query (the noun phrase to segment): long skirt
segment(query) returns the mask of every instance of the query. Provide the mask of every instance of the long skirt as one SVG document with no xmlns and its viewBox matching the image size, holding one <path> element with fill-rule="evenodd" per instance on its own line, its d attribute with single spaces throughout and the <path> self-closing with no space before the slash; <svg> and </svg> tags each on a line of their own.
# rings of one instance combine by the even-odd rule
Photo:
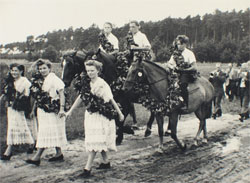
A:
<svg viewBox="0 0 250 183">
<path fill-rule="evenodd" d="M 85 145 L 86 151 L 92 151 L 99 152 L 111 150 L 117 151 L 116 144 L 116 129 L 115 122 L 114 120 L 110 120 L 107 118 L 103 116 L 98 113 L 91 113 L 91 114 L 87 111 L 86 110 L 85 117 L 85 121 L 84 125 L 85 133 Z"/>
<path fill-rule="evenodd" d="M 39 108 L 37 109 L 38 129 L 37 142 L 36 147 L 39 148 L 40 148 L 61 147 L 67 144 L 66 134 L 65 123 L 65 118 L 59 118 L 57 114 L 55 113 L 48 113 L 43 110 L 44 109 Z"/>
<path fill-rule="evenodd" d="M 37 130 L 38 132 L 37 118 L 35 117 L 30 119 L 25 119 L 27 120 L 27 124 L 31 132 L 31 134 L 34 140 L 36 141 L 37 139 Z"/>
<path fill-rule="evenodd" d="M 30 131 L 28 127 L 26 117 L 25 119 L 24 111 L 17 111 L 13 109 L 10 107 L 8 107 L 7 112 L 8 121 L 7 140 L 7 145 L 11 145 L 28 144 L 33 144 L 34 142 Z"/>
</svg>

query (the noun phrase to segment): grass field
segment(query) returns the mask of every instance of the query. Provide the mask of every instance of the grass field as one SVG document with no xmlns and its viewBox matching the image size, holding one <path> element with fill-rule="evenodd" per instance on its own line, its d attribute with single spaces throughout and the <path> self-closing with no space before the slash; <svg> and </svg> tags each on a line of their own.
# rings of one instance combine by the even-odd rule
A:
<svg viewBox="0 0 250 183">
<path fill-rule="evenodd" d="M 81 107 L 76 110 L 72 116 L 66 123 L 67 138 L 70 140 L 76 138 L 83 137 L 83 127 L 84 109 L 85 108 Z M 1 105 L 1 109 L 0 130 L 0 149 L 1 153 L 3 153 L 6 147 L 7 120 L 6 119 L 6 111 L 2 103 Z M 136 104 L 136 112 L 138 124 L 139 126 L 143 126 L 146 124 L 149 117 L 149 112 L 145 110 L 146 109 L 141 106 L 142 105 Z M 224 113 L 238 113 L 240 109 L 239 101 L 232 102 L 228 102 L 226 99 L 222 101 L 222 108 Z M 202 76 L 208 78 L 210 72 L 215 69 L 215 63 L 198 63 L 198 69 Z M 25 65 L 27 71 L 30 66 L 32 64 L 24 60 L 15 60 L 17 61 L 9 60 L 0 60 L 0 63 L 3 62 L 7 63 L 8 65 L 14 62 L 21 63 Z M 77 95 L 73 88 L 71 86 L 68 90 L 68 91 L 70 98 L 69 100 L 71 104 L 72 104 Z M 57 64 L 53 64 L 52 71 L 56 73 L 59 77 L 61 74 L 61 69 L 60 64 L 56 63 Z M 132 123 L 132 119 L 129 115 L 126 121 L 127 125 Z M 22 148 L 17 147 L 15 151 L 23 151 Z M 227 64 L 223 64 L 221 68 L 226 68 Z M 30 73 L 26 73 L 26 77 L 30 78 Z M 181 121 L 185 122 L 183 119 Z"/>
</svg>

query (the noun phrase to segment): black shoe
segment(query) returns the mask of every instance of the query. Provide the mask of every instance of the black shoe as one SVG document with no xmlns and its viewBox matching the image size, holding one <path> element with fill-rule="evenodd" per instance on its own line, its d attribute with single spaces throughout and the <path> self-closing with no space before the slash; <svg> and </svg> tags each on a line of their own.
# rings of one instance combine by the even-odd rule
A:
<svg viewBox="0 0 250 183">
<path fill-rule="evenodd" d="M 9 161 L 12 155 L 12 154 L 8 155 L 3 155 L 1 156 L 1 160 L 8 161 Z"/>
<path fill-rule="evenodd" d="M 35 161 L 35 160 L 28 159 L 27 161 L 26 159 L 26 163 L 31 164 L 38 166 L 40 165 L 40 160 Z"/>
<path fill-rule="evenodd" d="M 64 158 L 63 154 L 61 154 L 61 155 L 57 157 L 53 157 L 48 160 L 50 162 L 58 161 L 62 161 Z"/>
<path fill-rule="evenodd" d="M 110 162 L 105 164 L 103 163 L 101 163 L 98 168 L 97 166 L 97 169 L 110 169 L 111 167 Z"/>
<path fill-rule="evenodd" d="M 78 176 L 81 178 L 87 178 L 91 176 L 91 170 L 87 170 L 85 168 L 83 173 Z"/>
</svg>

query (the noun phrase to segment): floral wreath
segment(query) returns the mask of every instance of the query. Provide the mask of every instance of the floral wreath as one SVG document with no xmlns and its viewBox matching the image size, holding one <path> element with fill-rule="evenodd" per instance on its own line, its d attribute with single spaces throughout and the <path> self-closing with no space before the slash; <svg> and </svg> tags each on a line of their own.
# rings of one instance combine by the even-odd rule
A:
<svg viewBox="0 0 250 183">
<path fill-rule="evenodd" d="M 116 118 L 117 114 L 117 113 L 113 106 L 111 102 L 105 102 L 102 98 L 95 95 L 91 93 L 90 80 L 90 79 L 87 75 L 87 73 L 82 73 L 80 77 L 80 75 L 76 76 L 78 77 L 76 81 L 77 81 L 75 86 L 78 86 L 78 91 L 80 88 L 80 96 L 88 112 L 93 113 L 97 112 L 110 120 Z"/>
<path fill-rule="evenodd" d="M 12 107 L 15 110 L 19 111 L 23 111 L 28 112 L 30 106 L 28 98 L 30 97 L 24 95 L 16 90 L 14 84 L 14 80 L 10 73 L 9 73 L 7 77 L 4 81 L 3 88 L 2 87 L 2 92 L 7 98 L 8 102 L 8 106 Z"/>
<path fill-rule="evenodd" d="M 148 82 L 147 81 L 141 82 L 136 82 L 133 88 L 133 91 L 140 96 L 139 99 L 139 103 L 140 103 L 147 109 L 153 113 L 156 114 L 163 116 L 169 115 L 171 112 L 179 108 L 183 103 L 183 99 L 180 95 L 180 88 L 178 85 L 178 77 L 176 73 L 172 72 L 169 76 L 168 80 L 169 84 L 169 92 L 165 99 L 162 101 L 158 101 L 153 98 L 150 94 L 150 86 Z"/>
<path fill-rule="evenodd" d="M 33 98 L 37 101 L 37 107 L 38 107 L 49 113 L 53 112 L 55 113 L 59 113 L 60 107 L 60 101 L 59 99 L 55 100 L 50 96 L 48 92 L 43 91 L 42 88 L 44 82 L 44 78 L 42 76 L 39 72 L 37 72 L 32 76 L 31 81 L 30 93 Z M 65 110 L 67 110 L 67 105 L 65 105 Z M 65 98 L 67 98 L 66 96 Z"/>
<path fill-rule="evenodd" d="M 105 32 L 101 32 L 98 37 L 98 40 L 104 50 L 108 53 L 115 51 L 114 50 L 114 46 L 109 42 L 104 33 Z"/>
</svg>

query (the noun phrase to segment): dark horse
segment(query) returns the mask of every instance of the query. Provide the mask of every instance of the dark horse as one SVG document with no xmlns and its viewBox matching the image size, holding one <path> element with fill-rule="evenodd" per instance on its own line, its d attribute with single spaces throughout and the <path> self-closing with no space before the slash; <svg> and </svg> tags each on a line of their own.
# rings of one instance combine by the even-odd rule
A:
<svg viewBox="0 0 250 183">
<path fill-rule="evenodd" d="M 115 65 L 115 60 L 116 58 L 99 50 L 96 53 L 92 52 L 87 52 L 86 50 L 82 50 L 80 51 L 74 51 L 63 56 L 62 67 L 63 65 L 62 79 L 64 82 L 66 87 L 70 86 L 70 85 L 72 81 L 76 75 L 81 73 L 85 70 L 84 63 L 86 60 L 90 59 L 94 56 L 96 57 L 95 59 L 103 63 L 102 77 L 103 77 L 105 81 L 110 84 L 117 79 L 117 75 Z M 115 93 L 114 98 L 122 107 L 122 111 L 125 117 L 124 121 L 120 122 L 116 119 L 116 124 L 118 128 L 117 131 L 117 136 L 116 143 L 120 145 L 123 139 L 123 132 L 125 131 L 129 131 L 129 133 L 133 133 L 132 129 L 128 128 L 125 128 L 124 123 L 125 120 L 129 113 L 132 117 L 135 125 L 137 123 L 136 118 L 134 104 L 132 103 L 135 103 L 137 98 L 135 95 L 128 93 L 124 93 L 124 91 L 120 90 Z M 154 120 L 154 116 L 151 112 L 151 114 L 148 124 L 152 124 Z M 145 133 L 149 134 L 149 130 L 148 129 Z"/>
<path fill-rule="evenodd" d="M 179 140 L 177 136 L 177 128 L 178 116 L 181 114 L 188 114 L 194 112 L 197 117 L 200 121 L 199 129 L 195 138 L 195 143 L 197 143 L 198 137 L 203 129 L 204 135 L 204 139 L 207 143 L 207 138 L 206 119 L 211 117 L 211 113 L 212 101 L 214 93 L 214 88 L 208 80 L 203 77 L 199 77 L 193 84 L 189 84 L 189 88 L 193 90 L 189 92 L 189 103 L 187 111 L 176 110 L 169 112 L 169 123 L 171 131 L 171 137 L 175 140 L 177 144 L 182 150 L 186 150 L 186 145 Z M 142 81 L 141 77 L 145 77 L 149 83 L 149 87 L 151 97 L 160 102 L 164 100 L 168 92 L 168 80 L 169 74 L 166 69 L 160 66 L 155 63 L 148 61 L 134 61 L 130 68 L 123 88 L 128 91 L 132 89 L 138 81 Z M 155 114 L 158 126 L 158 132 L 160 141 L 159 148 L 163 149 L 163 124 L 164 120 L 163 116 L 157 113 Z"/>
</svg>

